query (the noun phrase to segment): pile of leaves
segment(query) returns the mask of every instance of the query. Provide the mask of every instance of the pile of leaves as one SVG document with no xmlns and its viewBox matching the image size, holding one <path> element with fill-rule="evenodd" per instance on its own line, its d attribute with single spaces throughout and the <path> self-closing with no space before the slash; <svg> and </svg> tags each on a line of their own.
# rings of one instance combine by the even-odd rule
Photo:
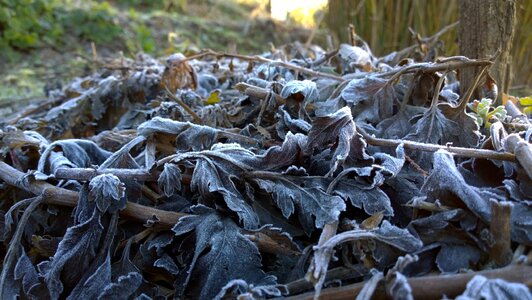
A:
<svg viewBox="0 0 532 300">
<path fill-rule="evenodd" d="M 531 128 L 529 121 L 512 102 L 507 102 L 514 110 L 489 107 L 498 98 L 496 88 L 487 72 L 492 62 L 461 57 L 433 58 L 432 43 L 376 58 L 362 40 L 360 46 L 343 44 L 338 50 L 327 52 L 316 46 L 288 45 L 257 57 L 205 51 L 191 57 L 175 54 L 160 61 L 142 54 L 134 59 L 99 61 L 99 71 L 88 77 L 75 80 L 62 90 L 52 91 L 48 100 L 3 121 L 0 149 L 2 266 L 0 298 L 5 299 L 195 299 L 228 298 L 255 299 L 284 296 L 350 298 L 370 299 L 373 295 L 390 296 L 396 299 L 429 298 L 460 295 L 460 299 L 532 298 L 524 283 L 531 273 L 528 249 L 532 244 Z M 456 72 L 464 68 L 478 68 L 476 83 L 461 94 Z"/>
</svg>

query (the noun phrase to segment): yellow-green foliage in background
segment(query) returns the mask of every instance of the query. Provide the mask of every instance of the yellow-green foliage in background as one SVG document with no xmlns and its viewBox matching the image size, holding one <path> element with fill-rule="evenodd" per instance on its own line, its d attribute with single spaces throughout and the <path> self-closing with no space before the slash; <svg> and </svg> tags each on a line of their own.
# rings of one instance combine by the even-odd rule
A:
<svg viewBox="0 0 532 300">
<path fill-rule="evenodd" d="M 329 5 L 334 2 L 347 8 L 327 16 L 327 26 L 342 26 L 346 28 L 349 23 L 353 24 L 358 35 L 366 40 L 377 55 L 383 55 L 406 47 L 415 43 L 409 29 L 410 27 L 424 37 L 433 35 L 442 28 L 459 20 L 459 0 L 362 0 L 358 1 L 344 0 L 329 0 Z M 532 68 L 530 63 L 532 59 L 532 0 L 517 0 L 517 9 L 518 23 L 516 30 L 512 52 L 513 60 L 513 86 L 532 86 Z M 439 55 L 457 55 L 459 51 L 457 41 L 458 27 L 440 37 L 445 45 L 445 52 Z M 345 39 L 346 35 L 340 38 Z"/>
</svg>

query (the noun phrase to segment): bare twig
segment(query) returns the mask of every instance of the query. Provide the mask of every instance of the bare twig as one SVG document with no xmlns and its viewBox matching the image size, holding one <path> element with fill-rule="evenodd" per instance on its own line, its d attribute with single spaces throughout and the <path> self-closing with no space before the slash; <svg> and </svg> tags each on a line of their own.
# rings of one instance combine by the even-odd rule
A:
<svg viewBox="0 0 532 300">
<path fill-rule="evenodd" d="M 335 268 L 328 271 L 325 277 L 326 282 L 333 280 L 344 280 L 357 278 L 361 278 L 367 274 L 368 270 L 361 264 L 355 265 L 350 268 L 342 267 Z M 313 284 L 302 278 L 288 283 L 287 286 L 290 294 L 297 294 L 313 288 Z"/>
<path fill-rule="evenodd" d="M 28 184 L 22 184 L 25 174 L 14 168 L 4 162 L 0 161 L 0 179 L 9 185 L 14 186 L 31 193 L 38 195 L 43 194 L 44 201 L 49 204 L 71 207 L 76 207 L 79 197 L 79 193 L 54 186 L 46 182 L 40 181 L 33 181 Z M 120 216 L 126 219 L 145 223 L 146 221 L 155 219 L 158 220 L 157 225 L 165 229 L 170 229 L 177 223 L 180 218 L 189 214 L 167 211 L 130 202 L 127 202 L 125 209 L 120 212 Z M 267 253 L 283 253 L 287 250 L 281 245 L 270 242 L 262 244 L 266 239 L 257 239 L 256 243 L 260 250 Z M 94 176 L 94 170 L 89 169 Z M 42 193 L 46 190 L 46 193 Z"/>
<path fill-rule="evenodd" d="M 405 158 L 411 166 L 423 176 L 426 177 L 430 174 L 429 173 L 419 166 L 410 156 L 406 155 L 405 154 Z"/>
<path fill-rule="evenodd" d="M 249 96 L 252 96 L 261 99 L 268 99 L 268 96 L 273 95 L 278 104 L 283 104 L 285 103 L 285 99 L 280 96 L 279 94 L 275 93 L 270 90 L 263 88 L 247 84 L 247 83 L 242 82 L 235 84 L 234 88 L 243 93 Z"/>
<path fill-rule="evenodd" d="M 190 61 L 189 60 L 202 58 L 206 56 L 214 56 L 218 58 L 220 57 L 231 58 L 239 59 L 247 61 L 256 61 L 286 68 L 292 70 L 318 77 L 330 78 L 341 82 L 344 81 L 343 77 L 332 74 L 315 71 L 310 69 L 282 61 L 273 60 L 260 56 L 256 55 L 252 56 L 245 55 L 216 52 L 212 50 L 208 49 L 202 52 L 184 59 L 180 62 Z"/>
<path fill-rule="evenodd" d="M 25 175 L 4 162 L 0 161 L 0 178 L 8 184 L 30 192 L 36 195 L 40 195 L 44 190 L 48 190 L 45 196 L 45 202 L 51 204 L 72 207 L 76 206 L 78 201 L 79 195 L 77 192 L 68 190 L 54 186 L 46 182 L 40 181 L 33 181 L 26 185 L 21 183 Z M 162 210 L 130 202 L 127 202 L 125 209 L 120 212 L 121 217 L 135 221 L 144 222 L 151 220 L 155 217 L 159 220 L 159 224 L 168 228 L 173 227 L 180 217 L 188 215 L 187 214 Z"/>
<path fill-rule="evenodd" d="M 513 265 L 505 268 L 452 275 L 437 275 L 414 278 L 409 278 L 408 282 L 412 289 L 412 294 L 415 299 L 439 299 L 444 295 L 448 297 L 455 297 L 463 292 L 468 282 L 476 275 L 481 275 L 490 278 L 499 278 L 511 282 L 517 282 L 526 284 L 530 288 L 532 284 L 530 280 L 530 274 L 532 274 L 532 266 L 522 265 Z M 353 299 L 363 288 L 365 282 L 361 282 L 341 287 L 329 288 L 322 290 L 321 295 L 321 299 L 334 299 L 338 300 L 347 299 Z M 379 284 L 372 299 L 387 299 L 386 293 L 383 284 Z M 284 298 L 292 300 L 313 299 L 314 292 L 310 292 L 304 294 Z"/>
<path fill-rule="evenodd" d="M 330 59 L 338 54 L 339 50 L 340 49 L 336 49 L 326 53 L 320 58 L 316 60 L 311 64 L 315 67 L 316 67 L 326 62 Z"/>
<path fill-rule="evenodd" d="M 390 80 L 393 81 L 403 74 L 413 73 L 421 71 L 421 72 L 428 73 L 440 72 L 444 71 L 462 69 L 462 68 L 490 66 L 494 63 L 487 59 L 469 59 L 464 57 L 458 56 L 460 57 L 450 57 L 446 58 L 444 62 L 426 63 L 417 63 L 404 67 L 400 67 L 394 70 L 384 73 L 378 74 L 378 76 L 383 77 L 392 76 Z"/>
<path fill-rule="evenodd" d="M 123 180 L 150 181 L 157 181 L 160 172 L 151 172 L 147 170 L 143 169 L 116 169 L 112 168 L 106 169 L 78 168 L 59 168 L 54 172 L 54 177 L 58 179 L 66 179 L 82 181 L 89 181 L 93 178 L 100 175 L 105 174 L 112 174 Z"/>
<path fill-rule="evenodd" d="M 432 43 L 438 40 L 439 40 L 440 36 L 455 28 L 459 23 L 459 21 L 453 23 L 443 27 L 443 28 L 433 35 L 429 37 L 423 38 L 421 38 L 421 41 L 425 43 Z"/>
<path fill-rule="evenodd" d="M 185 109 L 192 117 L 195 123 L 199 124 L 203 124 L 203 122 L 201 118 L 185 103 L 174 95 L 166 86 L 165 88 L 167 97 L 168 96 L 169 97 Z"/>
<path fill-rule="evenodd" d="M 370 135 L 361 128 L 357 126 L 357 131 L 365 138 L 368 144 L 375 146 L 396 147 L 403 143 L 405 149 L 415 150 L 429 152 L 435 152 L 439 150 L 445 150 L 457 156 L 462 157 L 481 158 L 499 160 L 514 162 L 516 161 L 516 155 L 505 152 L 499 152 L 491 150 L 448 146 L 410 141 L 406 140 L 388 139 L 377 138 Z"/>
</svg>

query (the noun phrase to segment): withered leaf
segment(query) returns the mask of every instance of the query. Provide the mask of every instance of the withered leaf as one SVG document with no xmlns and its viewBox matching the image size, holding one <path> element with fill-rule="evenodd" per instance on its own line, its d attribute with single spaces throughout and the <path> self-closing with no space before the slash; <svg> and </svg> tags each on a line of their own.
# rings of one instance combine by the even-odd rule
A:
<svg viewBox="0 0 532 300">
<path fill-rule="evenodd" d="M 479 271 L 491 267 L 493 242 L 501 236 L 493 229 L 490 203 L 501 201 L 511 204 L 511 250 L 517 262 L 526 261 L 526 251 L 532 240 L 530 181 L 520 163 L 482 159 L 462 160 L 459 167 L 448 152 L 420 152 L 421 143 L 478 148 L 479 130 L 466 109 L 474 87 L 459 98 L 455 71 L 466 65 L 489 65 L 488 60 L 472 60 L 462 57 L 438 58 L 436 62 L 437 37 L 417 37 L 425 61 L 420 63 L 419 47 L 411 47 L 383 58 L 374 57 L 367 44 L 352 31 L 355 42 L 364 46 L 341 45 L 339 51 L 326 51 L 317 46 L 297 43 L 274 47 L 259 57 L 235 54 L 233 44 L 227 54 L 208 50 L 188 58 L 181 54 L 171 55 L 165 62 L 140 53 L 136 58 L 101 59 L 102 68 L 87 77 L 74 80 L 63 91 L 55 90 L 37 111 L 29 108 L 0 122 L 0 171 L 0 234 L 8 253 L 3 259 L 0 293 L 4 298 L 37 299 L 200 299 L 225 298 L 254 299 L 291 296 L 322 288 L 327 276 L 335 286 L 359 283 L 373 275 L 360 297 L 369 298 L 383 279 L 387 296 L 409 300 L 419 293 L 406 277 L 438 272 Z M 474 279 L 463 297 L 530 298 L 528 290 L 505 283 Z M 492 125 L 491 136 L 481 147 L 502 152 L 514 152 L 505 144 L 506 130 L 529 140 L 532 133 L 524 117 Z M 38 194 L 44 191 L 45 204 L 24 198 L 29 193 Z M 65 168 L 75 169 L 73 179 L 56 171 Z M 445 289 L 448 278 L 441 275 L 441 284 Z M 433 70 L 450 70 L 443 75 Z M 526 266 L 511 265 L 509 270 Z"/>
<path fill-rule="evenodd" d="M 504 280 L 496 278 L 497 279 L 489 279 L 481 275 L 475 275 L 468 283 L 466 289 L 461 295 L 456 298 L 458 300 L 487 299 L 519 299 L 528 300 L 532 299 L 532 296 L 528 287 L 524 284 L 508 282 Z"/>
<path fill-rule="evenodd" d="M 353 159 L 362 159 L 366 158 L 365 153 L 365 148 L 366 144 L 361 135 L 357 133 L 355 124 L 352 118 L 350 108 L 344 107 L 332 115 L 316 118 L 313 123 L 308 136 L 307 151 L 311 153 L 316 149 L 326 149 L 331 145 L 334 152 L 332 153 L 331 168 L 327 175 L 330 176 L 335 172 L 339 164 L 342 164 L 349 156 Z"/>
<path fill-rule="evenodd" d="M 161 86 L 163 89 L 167 89 L 171 92 L 174 93 L 179 89 L 187 88 L 196 89 L 198 84 L 197 74 L 194 69 L 187 61 L 183 61 L 185 58 L 185 56 L 179 52 L 168 57 L 166 61 L 166 66 L 162 75 L 161 82 Z"/>
<path fill-rule="evenodd" d="M 344 69 L 349 72 L 350 72 L 356 68 L 360 68 L 364 71 L 371 71 L 373 66 L 372 63 L 372 55 L 360 47 L 348 45 L 349 44 L 341 44 L 339 48 L 339 56 L 342 61 L 344 65 Z"/>
<path fill-rule="evenodd" d="M 209 149 L 219 137 L 219 131 L 212 127 L 193 124 L 189 122 L 181 122 L 163 118 L 156 117 L 151 120 L 139 125 L 138 129 L 138 133 L 146 137 L 158 133 L 163 133 L 177 136 L 174 138 L 179 150 L 188 151 L 188 150 L 199 151 Z"/>
<path fill-rule="evenodd" d="M 350 81 L 340 94 L 342 98 L 348 105 L 351 109 L 355 120 L 359 120 L 369 122 L 378 122 L 380 118 L 379 106 L 383 107 L 388 114 L 389 112 L 389 106 L 393 104 L 393 98 L 388 98 L 390 94 L 393 95 L 393 87 L 388 85 L 388 80 L 380 78 L 376 76 L 368 75 L 368 76 Z"/>
<path fill-rule="evenodd" d="M 128 299 L 138 288 L 142 282 L 142 276 L 137 272 L 131 272 L 126 275 L 120 276 L 117 281 L 110 284 L 106 286 L 97 299 L 100 300 L 113 300 L 117 299 L 124 300 Z"/>
<path fill-rule="evenodd" d="M 52 299 L 58 299 L 62 293 L 66 285 L 72 287 L 84 275 L 91 261 L 96 255 L 99 245 L 100 238 L 102 234 L 102 229 L 99 220 L 95 212 L 92 218 L 83 223 L 68 228 L 63 239 L 59 244 L 57 251 L 50 260 L 41 262 L 38 266 L 40 273 L 44 278 Z M 75 268 L 67 267 L 69 266 L 76 266 Z"/>
<path fill-rule="evenodd" d="M 102 174 L 92 179 L 89 184 L 90 191 L 90 195 L 95 202 L 97 206 L 101 213 L 105 212 L 110 208 L 110 212 L 115 212 L 124 208 L 125 206 L 124 196 L 125 194 L 125 189 L 124 185 L 119 178 L 114 175 L 108 174 Z"/>
<path fill-rule="evenodd" d="M 316 85 L 314 82 L 308 80 L 300 81 L 296 80 L 292 80 L 287 83 L 283 88 L 280 93 L 281 97 L 286 98 L 291 97 L 289 96 L 295 97 L 299 97 L 298 94 L 302 97 L 302 101 L 308 102 L 312 102 L 318 100 L 318 93 Z"/>
<path fill-rule="evenodd" d="M 207 199 L 215 197 L 215 194 L 222 195 L 229 209 L 237 213 L 246 228 L 251 229 L 259 227 L 258 217 L 249 204 L 238 189 L 235 183 L 239 178 L 237 176 L 246 170 L 246 165 L 234 158 L 236 157 L 254 156 L 251 152 L 235 145 L 229 145 L 222 147 L 216 148 L 209 151 L 195 152 L 189 152 L 178 156 L 175 160 L 176 163 L 183 160 L 192 160 L 196 162 L 191 182 L 191 187 L 193 191 L 197 191 L 203 197 Z"/>
<path fill-rule="evenodd" d="M 169 197 L 173 195 L 177 191 L 181 190 L 181 179 L 182 181 L 181 170 L 177 166 L 171 163 L 166 163 L 162 172 L 158 179 L 158 183 L 159 187 L 163 190 L 166 196 Z"/>
<path fill-rule="evenodd" d="M 195 206 L 192 211 L 197 215 L 182 217 L 172 230 L 179 236 L 184 235 L 192 231 L 195 237 L 196 243 L 193 256 L 188 269 L 183 271 L 185 275 L 181 284 L 183 288 L 180 295 L 186 294 L 195 298 L 206 299 L 211 299 L 230 281 L 234 279 L 242 279 L 250 283 L 260 283 L 275 284 L 275 278 L 265 274 L 261 269 L 261 259 L 257 247 L 242 234 L 239 227 L 229 218 L 222 216 L 214 210 L 201 206 Z"/>
<path fill-rule="evenodd" d="M 455 195 L 478 217 L 488 224 L 491 219 L 491 213 L 489 201 L 490 198 L 498 198 L 495 194 L 480 189 L 467 184 L 458 170 L 455 164 L 451 154 L 444 150 L 440 150 L 434 154 L 434 168 L 423 187 L 422 192 L 427 194 L 432 201 L 439 198 L 443 203 L 449 196 L 449 192 Z M 515 202 L 513 210 L 518 213 L 512 214 L 512 239 L 518 241 L 525 243 L 532 241 L 532 221 L 524 215 L 531 212 L 529 205 L 517 202 Z"/>
<path fill-rule="evenodd" d="M 345 206 L 344 202 L 340 197 L 327 194 L 318 186 L 305 186 L 304 179 L 296 180 L 290 180 L 283 176 L 268 176 L 266 177 L 254 176 L 254 180 L 260 188 L 272 194 L 275 200 L 276 205 L 280 208 L 285 218 L 289 218 L 297 208 L 298 217 L 305 232 L 309 234 L 316 228 L 323 228 L 324 225 L 338 220 L 341 211 L 345 210 Z M 312 216 L 316 217 L 314 223 Z"/>
<path fill-rule="evenodd" d="M 47 146 L 39 159 L 38 170 L 39 171 L 45 174 L 52 174 L 59 168 L 65 167 L 68 168 L 85 168 L 94 165 L 101 165 L 112 153 L 102 149 L 92 141 L 77 139 L 72 140 L 63 140 L 54 142 Z"/>
<path fill-rule="evenodd" d="M 457 272 L 462 269 L 469 269 L 472 263 L 476 263 L 479 261 L 481 253 L 479 249 L 473 246 L 465 244 L 447 244 L 443 245 L 436 259 L 436 262 L 441 272 L 448 273 L 453 273 Z"/>
</svg>

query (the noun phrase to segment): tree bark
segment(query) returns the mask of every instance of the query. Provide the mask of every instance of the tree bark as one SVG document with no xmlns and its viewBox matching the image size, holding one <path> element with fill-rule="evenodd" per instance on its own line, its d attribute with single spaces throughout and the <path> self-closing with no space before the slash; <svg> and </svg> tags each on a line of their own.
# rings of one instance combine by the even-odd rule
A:
<svg viewBox="0 0 532 300">
<path fill-rule="evenodd" d="M 495 80 L 498 90 L 497 103 L 499 103 L 503 92 L 507 94 L 511 79 L 511 51 L 516 21 L 516 0 L 460 0 L 460 17 L 459 40 L 461 55 L 471 58 L 486 58 L 494 55 L 499 49 L 500 53 L 491 69 L 489 73 L 491 77 Z M 475 70 L 462 70 L 460 77 L 461 89 L 462 93 L 466 91 L 473 80 L 475 76 Z"/>
</svg>

